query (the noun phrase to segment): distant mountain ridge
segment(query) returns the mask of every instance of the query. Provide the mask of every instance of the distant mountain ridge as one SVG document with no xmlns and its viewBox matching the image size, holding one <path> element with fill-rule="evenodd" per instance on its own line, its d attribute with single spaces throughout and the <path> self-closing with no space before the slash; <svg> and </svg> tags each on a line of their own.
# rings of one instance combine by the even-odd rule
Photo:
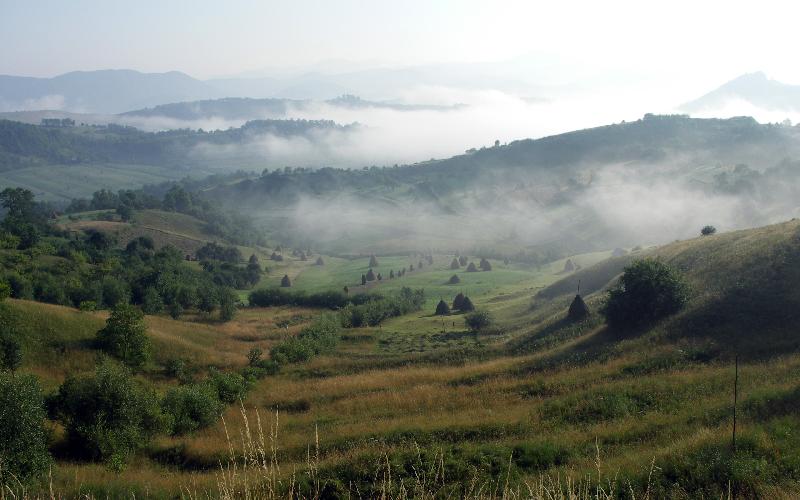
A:
<svg viewBox="0 0 800 500">
<path fill-rule="evenodd" d="M 163 103 L 223 97 L 223 93 L 211 85 L 176 71 L 164 73 L 142 73 L 131 70 L 100 70 L 96 71 L 77 71 L 50 78 L 37 78 L 0 75 L 0 110 L 11 111 L 38 109 L 60 109 L 77 112 L 113 114 Z"/>
<path fill-rule="evenodd" d="M 242 98 L 292 101 L 325 100 L 337 105 L 353 104 L 408 109 L 436 109 L 450 106 L 402 104 L 386 101 L 387 98 L 396 98 L 400 89 L 414 82 L 416 71 L 409 69 L 377 69 L 367 72 L 336 74 L 309 73 L 300 75 L 269 78 L 234 78 L 201 80 L 177 71 L 162 73 L 145 73 L 124 69 L 117 70 L 76 71 L 48 78 L 0 75 L 0 112 L 48 110 L 93 114 L 117 114 L 165 105 L 228 98 Z M 339 96 L 361 95 L 366 91 L 368 98 L 380 93 L 386 93 L 380 99 L 355 103 L 336 102 Z M 426 78 L 430 85 L 443 75 L 437 73 Z"/>
<path fill-rule="evenodd" d="M 757 107 L 772 111 L 800 111 L 800 85 L 785 84 L 769 78 L 762 72 L 755 72 L 742 75 L 697 99 L 683 104 L 679 109 L 691 113 L 695 113 L 707 110 L 720 109 L 733 100 L 745 101 Z"/>
</svg>

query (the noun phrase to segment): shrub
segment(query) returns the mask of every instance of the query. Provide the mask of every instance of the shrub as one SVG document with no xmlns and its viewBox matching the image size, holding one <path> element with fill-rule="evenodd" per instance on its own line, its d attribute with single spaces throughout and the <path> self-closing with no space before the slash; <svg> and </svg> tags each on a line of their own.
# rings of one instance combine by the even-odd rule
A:
<svg viewBox="0 0 800 500">
<path fill-rule="evenodd" d="M 10 284 L 8 282 L 4 281 L 0 281 L 0 301 L 4 300 L 9 297 L 10 297 L 12 293 L 12 289 Z"/>
<path fill-rule="evenodd" d="M 661 261 L 649 258 L 637 261 L 627 267 L 616 285 L 609 290 L 606 303 L 602 311 L 610 327 L 627 328 L 644 325 L 679 311 L 688 302 L 689 288 L 681 275 L 676 271 Z"/>
<path fill-rule="evenodd" d="M 57 419 L 65 426 L 69 450 L 76 456 L 105 461 L 118 469 L 133 452 L 146 446 L 152 437 L 166 429 L 167 422 L 161 412 L 158 399 L 153 391 L 145 388 L 133 379 L 127 369 L 108 360 L 103 360 L 92 377 L 77 378 L 69 377 L 61 386 L 52 403 Z"/>
<path fill-rule="evenodd" d="M 563 465 L 567 463 L 571 452 L 562 446 L 547 442 L 541 442 L 539 443 L 525 443 L 515 446 L 512 451 L 512 458 L 514 463 L 522 469 L 530 471 L 543 471 L 551 467 Z"/>
<path fill-rule="evenodd" d="M 143 313 L 134 306 L 123 304 L 116 307 L 108 319 L 105 327 L 97 332 L 96 340 L 101 349 L 119 359 L 131 367 L 139 368 L 147 362 L 150 356 L 150 342 L 147 336 Z"/>
<path fill-rule="evenodd" d="M 179 435 L 189 433 L 214 424 L 223 412 L 224 406 L 220 400 L 216 389 L 211 384 L 193 384 L 170 389 L 167 393 L 162 404 L 163 411 L 170 419 L 170 429 L 172 434 Z"/>
<path fill-rule="evenodd" d="M 18 376 L 0 373 L 0 485 L 10 484 L 15 479 L 26 482 L 45 473 L 51 464 L 51 459 L 47 447 L 47 437 L 44 424 L 46 416 L 41 388 L 36 378 L 30 375 Z"/>
<path fill-rule="evenodd" d="M 716 232 L 717 231 L 715 227 L 710 225 L 705 225 L 701 230 L 701 235 L 704 236 L 715 234 Z"/>
<path fill-rule="evenodd" d="M 220 401 L 228 404 L 232 404 L 243 398 L 248 388 L 245 379 L 239 373 L 225 373 L 213 370 L 209 379 L 210 384 L 216 392 Z"/>
<path fill-rule="evenodd" d="M 97 304 L 95 301 L 89 300 L 84 300 L 79 303 L 78 309 L 81 311 L 88 312 L 95 311 L 97 308 Z"/>
<path fill-rule="evenodd" d="M 488 311 L 478 310 L 465 315 L 465 322 L 471 331 L 477 332 L 487 328 L 492 324 L 492 319 Z"/>
</svg>

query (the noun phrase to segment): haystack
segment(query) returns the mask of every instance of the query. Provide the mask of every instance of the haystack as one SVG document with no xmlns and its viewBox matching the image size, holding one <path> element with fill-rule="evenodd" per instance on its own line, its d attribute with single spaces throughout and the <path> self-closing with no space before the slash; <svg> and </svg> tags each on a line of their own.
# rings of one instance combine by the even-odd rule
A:
<svg viewBox="0 0 800 500">
<path fill-rule="evenodd" d="M 590 311 L 588 307 L 582 298 L 580 294 L 577 294 L 573 300 L 569 308 L 568 313 L 568 318 L 572 320 L 580 320 L 584 319 L 590 315 Z"/>
</svg>

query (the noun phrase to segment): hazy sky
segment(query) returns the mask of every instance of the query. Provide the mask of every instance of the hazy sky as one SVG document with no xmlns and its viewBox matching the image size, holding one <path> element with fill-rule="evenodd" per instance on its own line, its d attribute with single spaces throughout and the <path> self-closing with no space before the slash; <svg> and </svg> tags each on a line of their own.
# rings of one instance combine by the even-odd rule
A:
<svg viewBox="0 0 800 500">
<path fill-rule="evenodd" d="M 272 68 L 306 66 L 329 60 L 399 65 L 463 61 L 498 61 L 528 54 L 541 54 L 563 61 L 565 74 L 579 66 L 602 72 L 628 72 L 679 81 L 690 76 L 696 85 L 715 85 L 744 72 L 758 70 L 785 82 L 800 83 L 800 68 L 796 58 L 798 9 L 795 2 L 637 1 L 578 1 L 394 0 L 305 0 L 279 1 L 141 0 L 125 2 L 110 0 L 0 0 L 0 74 L 51 76 L 76 69 L 129 68 L 150 72 L 178 70 L 200 78 L 238 74 Z"/>
</svg>

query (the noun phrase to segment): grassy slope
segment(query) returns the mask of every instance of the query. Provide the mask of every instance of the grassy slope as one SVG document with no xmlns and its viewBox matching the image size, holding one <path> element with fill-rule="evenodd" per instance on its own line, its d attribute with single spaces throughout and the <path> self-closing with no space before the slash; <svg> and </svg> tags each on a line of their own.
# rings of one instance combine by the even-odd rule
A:
<svg viewBox="0 0 800 500">
<path fill-rule="evenodd" d="M 560 278 L 557 268 L 507 278 L 500 262 L 492 273 L 477 273 L 474 279 L 494 280 L 475 294 L 478 304 L 491 310 L 506 333 L 500 338 L 471 339 L 477 351 L 463 351 L 461 327 L 434 340 L 427 311 L 392 320 L 379 329 L 350 330 L 334 355 L 321 357 L 260 382 L 244 405 L 260 411 L 266 427 L 270 410 L 280 406 L 279 458 L 285 471 L 305 464 L 307 449 L 318 429 L 322 471 L 346 464 L 350 475 L 376 466 L 374 457 L 361 464 L 361 458 L 413 449 L 416 443 L 427 449 L 458 449 L 462 455 L 498 451 L 507 463 L 513 446 L 547 443 L 564 449 L 567 457 L 565 466 L 513 464 L 522 477 L 535 478 L 543 469 L 580 476 L 595 471 L 598 448 L 602 475 L 628 478 L 640 487 L 653 470 L 652 483 L 659 495 L 687 490 L 686 496 L 695 496 L 692 481 L 716 481 L 720 490 L 706 490 L 718 498 L 731 471 L 736 469 L 740 483 L 765 496 L 798 494 L 800 439 L 793 430 L 800 428 L 800 341 L 793 326 L 800 299 L 794 286 L 800 266 L 795 256 L 800 222 L 796 222 L 684 241 L 641 252 L 661 258 L 681 269 L 693 285 L 694 297 L 688 309 L 648 330 L 624 337 L 605 331 L 596 316 L 581 325 L 568 325 L 561 321 L 578 278 L 592 282 L 586 302 L 596 310 L 604 288 L 620 271 L 625 258 L 585 268 L 535 295 L 537 289 Z M 134 482 L 152 493 L 173 492 L 192 483 L 198 491 L 214 490 L 217 462 L 227 451 L 226 431 L 238 442 L 242 421 L 237 408 L 226 412 L 227 431 L 221 424 L 183 439 L 165 439 L 157 445 L 164 448 L 179 446 L 179 458 L 200 472 L 160 465 L 155 458 L 145 458 L 118 477 L 95 465 L 61 464 L 55 472 L 56 484 L 68 489 L 76 484 L 126 487 Z M 261 334 L 264 344 L 285 334 L 264 320 L 272 311 L 246 311 L 231 326 L 201 325 L 154 318 L 153 335 L 163 345 L 204 358 L 218 350 L 239 360 L 237 339 Z M 740 453 L 732 470 L 725 458 L 730 437 L 731 360 L 736 350 L 743 356 L 740 372 Z M 367 260 L 337 262 L 327 259 L 325 269 L 309 268 L 298 274 L 298 288 L 309 277 L 329 275 L 331 283 L 361 270 Z M 379 287 L 397 287 L 414 280 L 432 290 L 452 271 L 434 268 Z M 78 313 L 51 306 L 23 304 L 32 309 L 64 311 L 64 324 L 82 328 Z M 42 362 L 25 368 L 42 373 Z M 381 265 L 401 265 L 383 257 Z M 223 340 L 237 346 L 225 351 Z M 403 346 L 386 348 L 394 339 Z M 53 329 L 63 320 L 53 318 Z"/>
</svg>

